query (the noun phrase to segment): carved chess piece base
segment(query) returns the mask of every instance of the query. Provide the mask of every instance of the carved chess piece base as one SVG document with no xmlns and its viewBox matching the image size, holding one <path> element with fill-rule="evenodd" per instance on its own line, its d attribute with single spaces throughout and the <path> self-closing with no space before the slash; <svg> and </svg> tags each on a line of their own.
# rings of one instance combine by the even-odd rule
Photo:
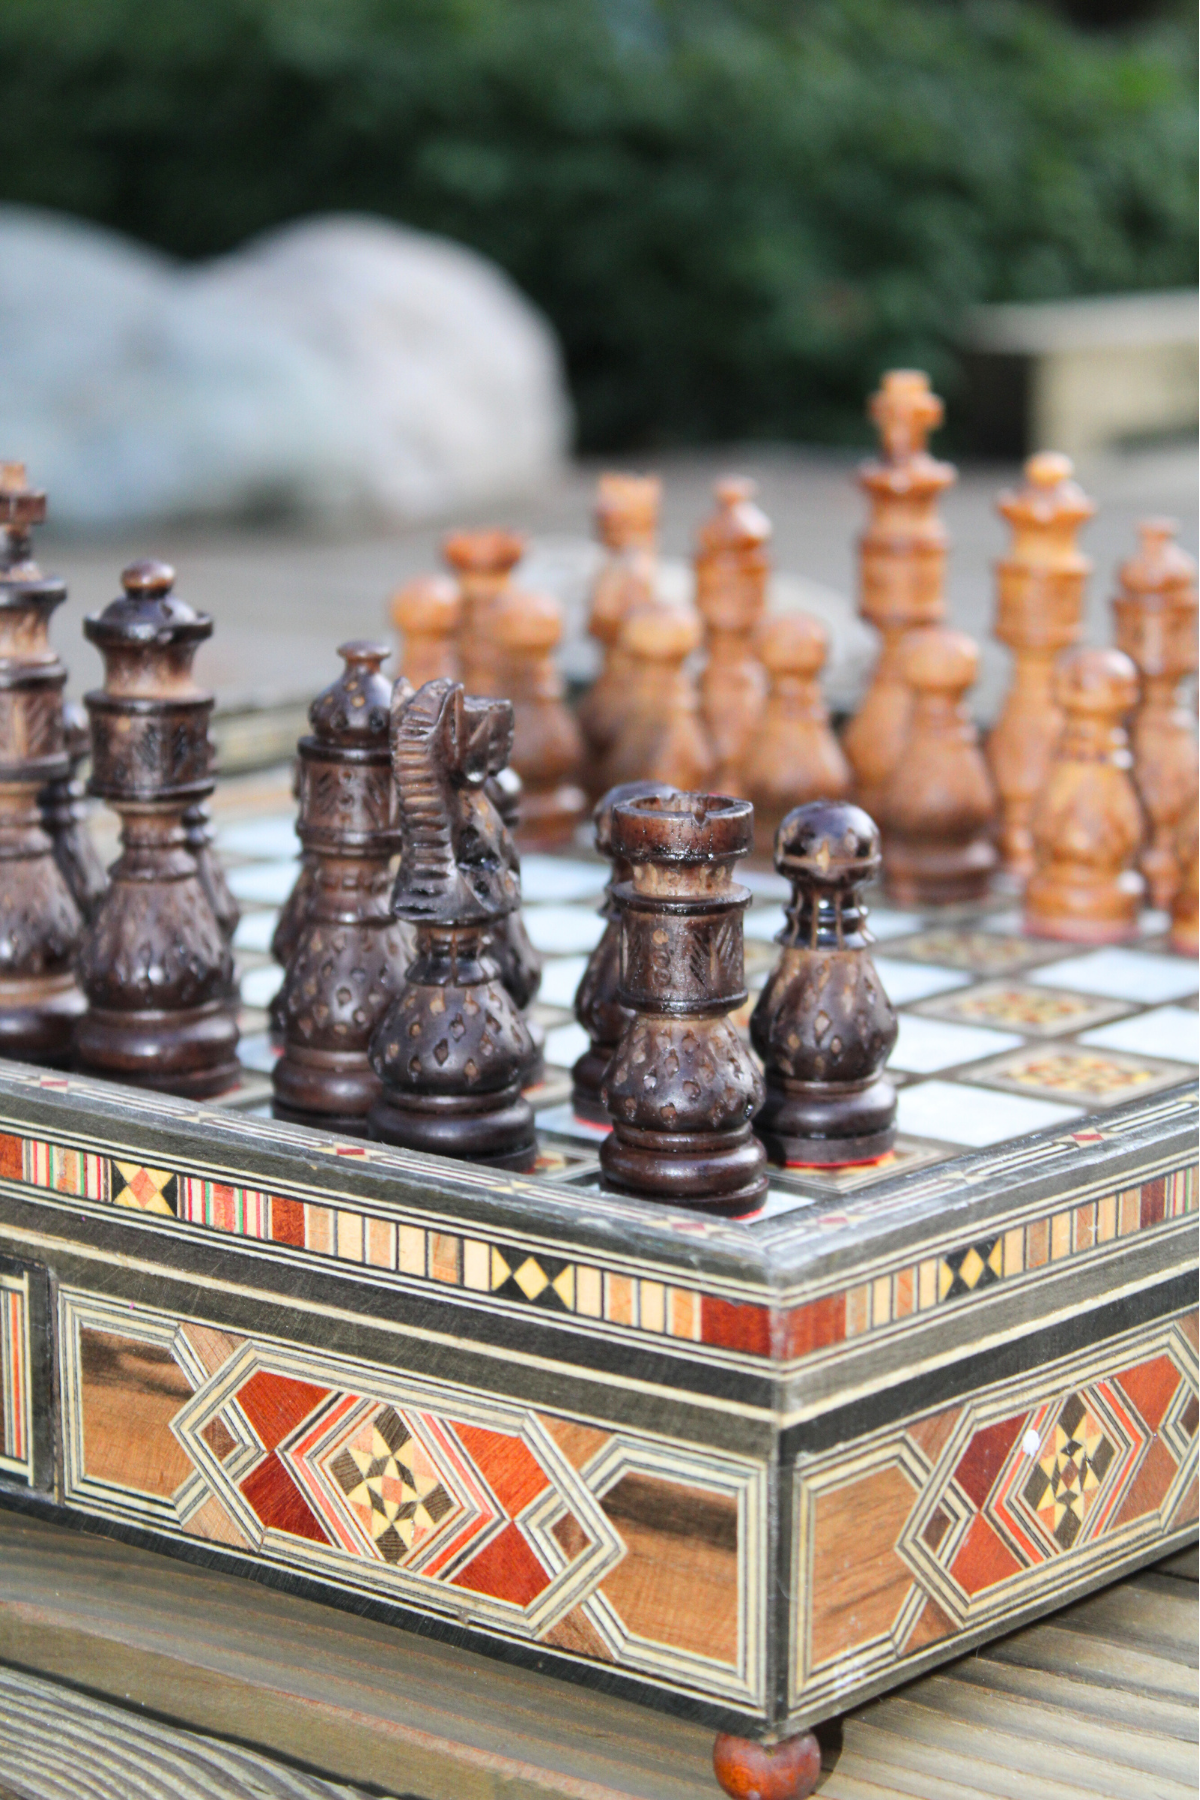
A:
<svg viewBox="0 0 1200 1800">
<path fill-rule="evenodd" d="M 3 942 L 0 954 L 0 1056 L 52 1066 L 69 1065 L 73 1026 L 86 1007 L 70 964 L 80 928 L 80 917 L 42 825 L 34 787 L 15 784 L 0 786 L 0 893 L 2 897 Z"/>
<path fill-rule="evenodd" d="M 926 845 L 913 852 L 904 844 L 889 837 L 885 865 L 886 890 L 889 900 L 899 907 L 913 909 L 974 901 L 987 897 L 997 853 L 988 840 L 977 840 L 974 844 L 937 847 Z"/>
<path fill-rule="evenodd" d="M 768 1079 L 766 1100 L 754 1123 L 771 1161 L 788 1166 L 849 1166 L 876 1161 L 893 1149 L 895 1140 L 896 1093 L 891 1081 L 882 1076 L 864 1090 L 847 1083 L 841 1093 L 828 1083 L 815 1093 L 807 1084 Z"/>
<path fill-rule="evenodd" d="M 195 1008 L 175 1011 L 118 1012 L 91 1006 L 75 1028 L 75 1058 L 89 1070 L 134 1085 L 193 1099 L 211 1098 L 238 1085 L 241 1071 L 236 1055 L 237 1027 L 224 1000 L 214 1000 Z"/>
<path fill-rule="evenodd" d="M 767 1186 L 763 1147 L 748 1124 L 734 1131 L 689 1132 L 685 1148 L 676 1133 L 650 1131 L 614 1122 L 613 1131 L 604 1142 L 601 1159 L 606 1183 L 616 1191 L 729 1217 L 738 1217 L 762 1205 Z"/>
<path fill-rule="evenodd" d="M 1027 888 L 1024 928 L 1029 936 L 1051 940 L 1101 946 L 1133 941 L 1138 935 L 1138 918 L 1142 897 L 1141 884 L 1122 887 L 1102 878 L 1092 882 L 1065 879 L 1059 869 L 1053 869 L 1050 878 L 1033 876 Z M 1040 914 L 1037 910 L 1052 889 L 1053 914 Z"/>
<path fill-rule="evenodd" d="M 500 1169 L 528 1173 L 536 1158 L 536 1139 L 532 1110 L 516 1083 L 488 1095 L 412 1095 L 401 1107 L 388 1098 L 377 1100 L 370 1117 L 370 1136 L 413 1150 L 454 1157 Z"/>
</svg>

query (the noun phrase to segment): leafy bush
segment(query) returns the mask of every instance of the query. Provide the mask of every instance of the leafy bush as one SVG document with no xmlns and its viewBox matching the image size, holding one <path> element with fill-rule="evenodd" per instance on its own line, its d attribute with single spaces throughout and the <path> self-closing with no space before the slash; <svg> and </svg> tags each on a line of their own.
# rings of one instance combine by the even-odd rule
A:
<svg viewBox="0 0 1200 1800">
<path fill-rule="evenodd" d="M 1189 30 L 1170 19 L 1117 36 L 1087 34 L 1028 0 L 281 0 L 5 0 L 0 13 L 0 191 L 6 198 L 73 210 L 188 256 L 216 252 L 273 223 L 317 209 L 373 211 L 460 238 L 498 260 L 554 320 L 565 344 L 585 444 L 609 447 L 742 436 L 857 436 L 864 390 L 885 364 L 918 362 L 954 393 L 954 327 L 971 302 L 1183 284 L 1195 279 L 1194 58 Z"/>
</svg>

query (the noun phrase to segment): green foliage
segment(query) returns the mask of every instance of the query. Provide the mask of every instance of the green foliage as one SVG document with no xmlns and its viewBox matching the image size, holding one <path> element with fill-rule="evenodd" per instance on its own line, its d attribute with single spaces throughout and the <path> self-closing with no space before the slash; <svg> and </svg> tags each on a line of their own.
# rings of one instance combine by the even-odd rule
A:
<svg viewBox="0 0 1200 1800">
<path fill-rule="evenodd" d="M 372 211 L 457 237 L 497 259 L 554 320 L 565 344 L 585 442 L 598 447 L 742 436 L 858 434 L 863 392 L 885 364 L 918 362 L 954 393 L 954 329 L 974 301 L 1185 284 L 1195 279 L 1194 57 L 1188 30 L 1172 20 L 1122 36 L 1088 35 L 1027 0 L 0 0 L 0 191 L 6 198 L 73 210 L 188 256 L 225 249 L 265 226 L 318 209 Z"/>
</svg>

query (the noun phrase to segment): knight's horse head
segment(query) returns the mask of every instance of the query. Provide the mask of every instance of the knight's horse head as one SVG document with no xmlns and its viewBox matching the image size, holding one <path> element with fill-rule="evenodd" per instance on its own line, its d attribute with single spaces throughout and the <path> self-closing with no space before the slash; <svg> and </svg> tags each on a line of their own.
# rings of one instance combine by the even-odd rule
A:
<svg viewBox="0 0 1200 1800">
<path fill-rule="evenodd" d="M 392 758 L 403 844 L 401 866 L 393 896 L 393 913 L 408 921 L 464 925 L 501 919 L 519 903 L 519 886 L 508 832 L 483 788 L 486 781 L 506 765 L 512 746 L 514 722 L 512 702 L 468 697 L 461 684 L 442 677 L 426 684 L 416 694 L 394 691 L 391 730 Z"/>
</svg>

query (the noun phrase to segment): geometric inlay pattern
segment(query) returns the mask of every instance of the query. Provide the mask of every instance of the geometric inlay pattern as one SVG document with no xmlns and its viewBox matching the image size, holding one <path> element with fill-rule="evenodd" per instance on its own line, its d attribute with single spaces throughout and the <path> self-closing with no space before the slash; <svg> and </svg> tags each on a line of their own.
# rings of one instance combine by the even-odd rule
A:
<svg viewBox="0 0 1200 1800">
<path fill-rule="evenodd" d="M 1116 1448 L 1095 1408 L 1075 1392 L 1067 1398 L 1020 1494 L 1059 1549 L 1069 1549 L 1080 1533 L 1100 1493 L 1105 1477 L 1117 1458 Z"/>
<path fill-rule="evenodd" d="M 0 1468 L 7 1474 L 18 1474 L 30 1482 L 33 1478 L 31 1438 L 32 1398 L 30 1377 L 29 1302 L 28 1276 L 0 1274 Z"/>
</svg>

